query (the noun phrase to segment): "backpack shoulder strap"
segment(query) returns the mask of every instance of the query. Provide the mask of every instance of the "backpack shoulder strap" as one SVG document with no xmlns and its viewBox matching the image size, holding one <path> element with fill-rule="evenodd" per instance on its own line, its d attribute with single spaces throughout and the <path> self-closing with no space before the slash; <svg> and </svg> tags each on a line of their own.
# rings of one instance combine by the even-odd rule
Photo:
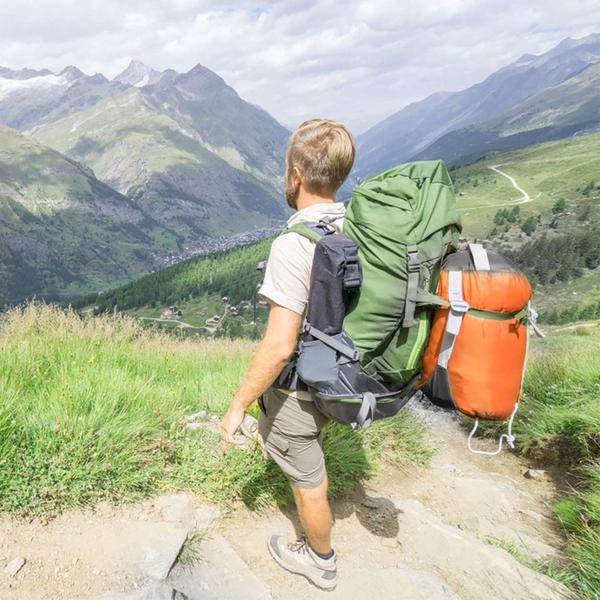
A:
<svg viewBox="0 0 600 600">
<path fill-rule="evenodd" d="M 296 233 L 316 243 L 323 237 L 328 234 L 333 232 L 327 225 L 325 222 L 300 222 L 288 227 L 282 231 L 280 235 L 283 235 L 287 233 Z"/>
</svg>

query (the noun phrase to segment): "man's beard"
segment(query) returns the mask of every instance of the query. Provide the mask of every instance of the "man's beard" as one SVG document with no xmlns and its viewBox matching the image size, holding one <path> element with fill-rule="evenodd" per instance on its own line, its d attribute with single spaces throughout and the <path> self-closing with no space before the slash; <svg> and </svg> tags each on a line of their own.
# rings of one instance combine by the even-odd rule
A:
<svg viewBox="0 0 600 600">
<path fill-rule="evenodd" d="M 291 209 L 297 210 L 297 201 L 299 193 L 299 188 L 300 186 L 286 183 L 285 188 L 285 194 L 286 200 Z"/>
</svg>

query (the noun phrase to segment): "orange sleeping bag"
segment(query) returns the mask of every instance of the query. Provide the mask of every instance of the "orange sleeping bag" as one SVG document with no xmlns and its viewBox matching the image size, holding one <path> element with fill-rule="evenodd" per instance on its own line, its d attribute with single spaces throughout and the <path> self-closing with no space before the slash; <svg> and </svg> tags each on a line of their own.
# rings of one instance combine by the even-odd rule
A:
<svg viewBox="0 0 600 600">
<path fill-rule="evenodd" d="M 435 311 L 430 337 L 423 358 L 422 390 L 436 405 L 452 407 L 471 417 L 494 420 L 505 420 L 513 415 L 519 400 L 527 355 L 529 307 L 532 289 L 526 276 L 501 255 L 476 244 L 470 244 L 467 248 L 448 255 L 443 264 L 438 286 L 438 296 L 449 302 L 450 307 L 441 307 Z"/>
</svg>

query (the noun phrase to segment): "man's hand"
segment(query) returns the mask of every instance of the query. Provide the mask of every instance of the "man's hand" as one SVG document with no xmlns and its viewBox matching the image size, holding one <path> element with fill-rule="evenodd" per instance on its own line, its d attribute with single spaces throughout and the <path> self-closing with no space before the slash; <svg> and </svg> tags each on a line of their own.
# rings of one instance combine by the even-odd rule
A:
<svg viewBox="0 0 600 600">
<path fill-rule="evenodd" d="M 238 405 L 233 401 L 220 424 L 220 431 L 222 440 L 227 443 L 236 444 L 235 434 L 244 419 L 245 412 L 244 408 Z"/>
<path fill-rule="evenodd" d="M 271 304 L 265 335 L 257 348 L 241 385 L 220 425 L 222 439 L 228 443 L 236 444 L 235 432 L 242 423 L 246 409 L 269 388 L 286 364 L 296 347 L 302 315 L 276 304 Z"/>
</svg>

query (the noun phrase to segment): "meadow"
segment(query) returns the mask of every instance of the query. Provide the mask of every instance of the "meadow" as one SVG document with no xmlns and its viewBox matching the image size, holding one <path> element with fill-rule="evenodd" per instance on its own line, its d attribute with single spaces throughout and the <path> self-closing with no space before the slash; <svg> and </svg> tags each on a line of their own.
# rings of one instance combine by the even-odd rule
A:
<svg viewBox="0 0 600 600">
<path fill-rule="evenodd" d="M 241 501 L 252 508 L 290 501 L 289 486 L 274 464 L 265 460 L 257 447 L 248 453 L 234 447 L 222 448 L 218 433 L 210 426 L 209 417 L 223 415 L 248 363 L 253 343 L 242 340 L 185 340 L 146 329 L 131 317 L 81 317 L 72 312 L 34 303 L 23 310 L 14 310 L 4 315 L 0 332 L 0 387 L 3 399 L 0 409 L 0 511 L 21 516 L 50 514 L 103 500 L 117 502 L 130 501 L 166 490 L 187 490 L 227 507 Z M 425 443 L 423 426 L 406 412 L 358 434 L 334 424 L 325 433 L 325 449 L 332 481 L 332 496 L 341 493 L 375 473 L 377 456 L 396 463 L 409 462 L 426 463 L 432 452 Z M 201 411 L 206 412 L 206 421 L 198 430 L 186 430 L 184 416 Z"/>
</svg>

